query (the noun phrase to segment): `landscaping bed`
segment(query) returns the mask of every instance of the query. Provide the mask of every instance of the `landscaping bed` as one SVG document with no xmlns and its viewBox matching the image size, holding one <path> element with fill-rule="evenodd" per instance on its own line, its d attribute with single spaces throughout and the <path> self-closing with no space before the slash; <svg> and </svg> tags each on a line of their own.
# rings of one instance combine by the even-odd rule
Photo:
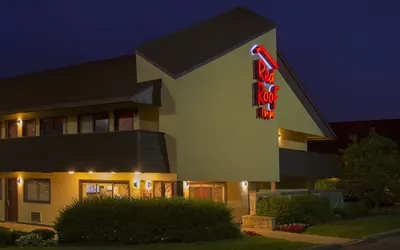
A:
<svg viewBox="0 0 400 250">
<path fill-rule="evenodd" d="M 295 242 L 261 237 L 250 236 L 239 239 L 213 242 L 183 243 L 148 244 L 144 245 L 126 246 L 91 247 L 77 246 L 46 247 L 40 248 L 42 247 L 23 248 L 22 249 L 31 250 L 95 250 L 133 250 L 131 249 L 140 250 L 210 250 L 208 249 L 217 250 L 266 250 L 264 249 L 273 250 L 295 250 L 313 246 L 312 244 L 308 243 Z M 6 250 L 22 250 L 21 248 L 15 247 L 10 247 Z"/>
<path fill-rule="evenodd" d="M 375 215 L 367 216 L 349 220 L 345 220 L 337 221 L 325 224 L 316 225 L 307 229 L 305 233 L 309 234 L 327 236 L 360 239 L 367 236 L 393 230 L 400 228 L 400 215 L 395 214 L 393 215 Z"/>
</svg>

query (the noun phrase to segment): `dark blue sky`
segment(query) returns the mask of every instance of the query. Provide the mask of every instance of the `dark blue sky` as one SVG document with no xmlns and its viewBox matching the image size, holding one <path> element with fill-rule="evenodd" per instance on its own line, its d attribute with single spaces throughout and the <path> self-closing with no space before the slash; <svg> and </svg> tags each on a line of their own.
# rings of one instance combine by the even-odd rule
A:
<svg viewBox="0 0 400 250">
<path fill-rule="evenodd" d="M 400 50 L 399 14 L 400 1 L 392 0 L 274 0 L 149 0 L 145 1 L 133 0 L 16 0 L 0 2 L 0 78 L 8 77 L 95 60 L 131 54 L 136 46 L 158 37 L 188 26 L 240 5 L 248 8 L 276 22 L 279 46 L 325 117 L 330 121 L 336 121 L 393 118 L 400 118 L 400 88 L 398 79 Z"/>
</svg>

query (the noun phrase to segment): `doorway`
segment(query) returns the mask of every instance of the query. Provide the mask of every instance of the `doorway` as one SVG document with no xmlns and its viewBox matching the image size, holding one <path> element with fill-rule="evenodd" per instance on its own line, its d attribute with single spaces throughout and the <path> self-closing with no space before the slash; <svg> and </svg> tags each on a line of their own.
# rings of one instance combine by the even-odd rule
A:
<svg viewBox="0 0 400 250">
<path fill-rule="evenodd" d="M 18 220 L 18 188 L 17 179 L 15 178 L 9 178 L 11 179 L 6 179 L 6 191 L 7 189 L 6 196 L 5 210 L 6 212 L 6 221 L 17 222 Z"/>
</svg>

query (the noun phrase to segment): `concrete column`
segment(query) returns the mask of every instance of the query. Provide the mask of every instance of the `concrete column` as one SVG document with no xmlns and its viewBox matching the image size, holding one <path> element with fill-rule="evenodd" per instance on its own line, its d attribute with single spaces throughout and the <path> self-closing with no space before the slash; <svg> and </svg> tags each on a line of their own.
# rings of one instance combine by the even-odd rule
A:
<svg viewBox="0 0 400 250">
<path fill-rule="evenodd" d="M 271 182 L 271 192 L 275 192 L 276 190 L 276 182 Z"/>
</svg>

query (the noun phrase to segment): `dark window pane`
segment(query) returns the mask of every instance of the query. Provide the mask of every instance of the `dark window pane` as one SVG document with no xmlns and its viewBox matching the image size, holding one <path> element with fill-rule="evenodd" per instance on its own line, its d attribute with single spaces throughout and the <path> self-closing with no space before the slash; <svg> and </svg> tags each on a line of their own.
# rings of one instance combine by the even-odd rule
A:
<svg viewBox="0 0 400 250">
<path fill-rule="evenodd" d="M 85 115 L 87 116 L 81 116 L 79 119 L 79 129 L 80 133 L 89 133 L 94 131 L 93 128 L 93 116 L 89 115 Z"/>
<path fill-rule="evenodd" d="M 44 119 L 43 121 L 42 119 L 41 126 L 41 134 L 44 135 L 52 135 L 54 133 L 53 128 L 53 119 Z"/>
<path fill-rule="evenodd" d="M 34 119 L 30 119 L 32 120 L 27 120 L 23 121 L 23 136 L 26 137 L 31 136 L 35 136 L 36 134 L 36 120 Z"/>
<path fill-rule="evenodd" d="M 109 130 L 109 122 L 108 118 L 104 119 L 104 118 L 100 119 L 96 119 L 95 122 L 95 132 L 108 132 Z"/>
<path fill-rule="evenodd" d="M 43 119 L 41 122 L 41 135 L 59 135 L 66 134 L 66 118 L 64 117 L 60 118 L 55 118 Z"/>
<path fill-rule="evenodd" d="M 54 121 L 54 133 L 59 135 L 64 134 L 66 134 L 66 118 L 55 118 Z"/>
</svg>

